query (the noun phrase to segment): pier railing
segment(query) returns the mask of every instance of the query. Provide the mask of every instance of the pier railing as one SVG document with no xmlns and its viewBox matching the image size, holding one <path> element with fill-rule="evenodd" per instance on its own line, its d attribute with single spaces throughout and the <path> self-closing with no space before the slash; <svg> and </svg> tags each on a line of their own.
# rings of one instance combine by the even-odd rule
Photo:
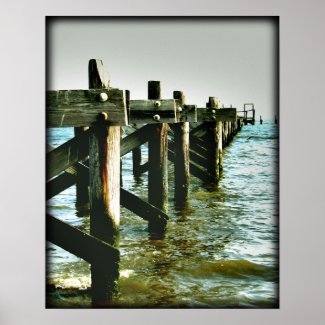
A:
<svg viewBox="0 0 325 325">
<path fill-rule="evenodd" d="M 111 300 L 117 289 L 119 254 L 119 238 L 120 204 L 148 222 L 148 231 L 156 233 L 164 233 L 168 220 L 168 160 L 174 164 L 175 194 L 175 205 L 180 206 L 185 204 L 189 197 L 190 174 L 205 182 L 217 182 L 222 168 L 222 153 L 233 137 L 241 128 L 248 114 L 239 118 L 235 108 L 222 108 L 217 97 L 210 97 L 205 108 L 186 104 L 183 92 L 174 90 L 173 99 L 161 99 L 160 81 L 148 81 L 148 100 L 130 100 L 130 92 L 109 87 L 109 81 L 103 78 L 105 72 L 101 60 L 89 60 L 89 90 L 69 90 L 47 91 L 47 128 L 58 127 L 75 127 L 75 137 L 56 148 L 47 145 L 47 200 L 76 183 L 77 206 L 89 206 L 90 226 L 90 234 L 83 232 L 71 226 L 52 215 L 47 214 L 47 240 L 80 257 L 91 264 L 92 296 L 93 303 L 97 306 Z M 148 170 L 148 200 L 141 199 L 121 186 L 121 157 L 132 151 L 133 172 L 135 179 Z M 148 163 L 141 164 L 141 146 L 148 142 Z M 128 135 L 122 139 L 121 127 Z"/>
</svg>

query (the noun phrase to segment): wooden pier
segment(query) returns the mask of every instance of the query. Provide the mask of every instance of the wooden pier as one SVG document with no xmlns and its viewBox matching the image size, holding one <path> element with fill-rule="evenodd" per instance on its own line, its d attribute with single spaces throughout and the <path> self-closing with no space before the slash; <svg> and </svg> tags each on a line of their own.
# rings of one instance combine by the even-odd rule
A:
<svg viewBox="0 0 325 325">
<path fill-rule="evenodd" d="M 252 103 L 246 103 L 245 102 L 243 111 L 238 111 L 238 118 L 242 118 L 243 120 L 244 125 L 246 125 L 249 123 L 253 125 L 255 124 L 255 111 L 254 104 Z"/>
<path fill-rule="evenodd" d="M 83 232 L 49 214 L 46 215 L 46 235 L 47 240 L 78 256 L 91 264 L 92 298 L 93 306 L 103 306 L 110 301 L 117 290 L 119 274 L 119 238 L 120 204 L 148 222 L 148 231 L 154 233 L 163 233 L 168 225 L 168 162 L 173 162 L 175 173 L 175 205 L 182 207 L 190 198 L 189 187 L 191 174 L 206 183 L 218 182 L 223 163 L 222 157 L 224 149 L 244 124 L 255 122 L 255 109 L 248 109 L 244 106 L 244 115 L 239 116 L 235 108 L 223 108 L 216 97 L 209 97 L 205 108 L 187 104 L 182 91 L 174 91 L 170 99 L 161 99 L 161 86 L 159 81 L 148 81 L 148 100 L 132 100 L 131 92 L 110 87 L 110 81 L 103 78 L 105 73 L 102 60 L 89 60 L 89 90 L 69 90 L 47 91 L 47 128 L 58 127 L 75 127 L 75 137 L 56 148 L 48 146 L 47 161 L 47 179 L 46 196 L 48 200 L 76 183 L 77 206 L 89 207 L 90 225 L 90 234 Z M 121 187 L 121 158 L 129 152 L 133 154 L 133 171 L 135 179 L 141 177 L 144 172 L 148 171 L 148 200 L 143 200 Z M 142 164 L 141 147 L 148 142 L 148 162 Z M 121 138 L 121 127 L 128 135 Z M 252 118 L 248 113 L 253 112 Z"/>
</svg>

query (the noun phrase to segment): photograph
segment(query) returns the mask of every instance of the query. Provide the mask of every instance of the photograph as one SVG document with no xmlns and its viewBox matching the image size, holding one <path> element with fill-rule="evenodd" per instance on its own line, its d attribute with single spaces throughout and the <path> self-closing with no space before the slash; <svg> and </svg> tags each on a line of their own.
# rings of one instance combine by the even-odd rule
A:
<svg viewBox="0 0 325 325">
<path fill-rule="evenodd" d="M 279 309 L 279 244 L 279 174 L 280 115 L 279 82 L 279 16 L 143 17 L 94 17 L 46 16 L 46 246 L 44 252 L 46 263 L 45 277 L 46 287 L 46 309 L 74 308 L 273 309 Z"/>
</svg>

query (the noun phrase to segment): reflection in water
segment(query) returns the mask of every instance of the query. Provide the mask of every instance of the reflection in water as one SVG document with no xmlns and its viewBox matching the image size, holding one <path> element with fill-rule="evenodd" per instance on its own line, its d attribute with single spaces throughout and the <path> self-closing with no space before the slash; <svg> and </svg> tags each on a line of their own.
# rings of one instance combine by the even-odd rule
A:
<svg viewBox="0 0 325 325">
<path fill-rule="evenodd" d="M 110 306 L 119 307 L 167 307 L 208 308 L 269 308 L 278 306 L 278 129 L 273 123 L 266 121 L 261 125 L 245 126 L 224 153 L 222 176 L 218 184 L 204 184 L 193 176 L 190 181 L 190 198 L 185 207 L 174 206 L 173 165 L 169 166 L 169 220 L 166 231 L 163 235 L 149 233 L 147 222 L 121 207 L 120 250 L 121 254 L 119 292 Z M 60 307 L 91 307 L 89 265 L 80 259 L 49 243 L 47 249 L 48 263 L 48 305 Z M 71 187 L 48 202 L 52 214 L 84 231 L 89 231 L 89 219 L 85 210 L 86 217 L 78 218 L 75 208 L 75 187 Z M 143 199 L 147 199 L 147 172 L 139 179 L 135 180 L 132 174 L 131 155 L 126 155 L 123 159 L 123 186 Z M 68 137 L 63 128 L 50 138 L 52 145 L 57 145 Z M 144 146 L 143 157 L 147 154 Z"/>
</svg>

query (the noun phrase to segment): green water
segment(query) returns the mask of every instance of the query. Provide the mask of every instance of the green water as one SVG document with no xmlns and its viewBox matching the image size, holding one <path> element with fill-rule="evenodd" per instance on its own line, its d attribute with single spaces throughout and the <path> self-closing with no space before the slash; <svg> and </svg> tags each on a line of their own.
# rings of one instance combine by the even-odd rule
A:
<svg viewBox="0 0 325 325">
<path fill-rule="evenodd" d="M 192 175 L 190 189 L 190 198 L 187 208 L 179 211 L 174 207 L 173 164 L 169 164 L 169 222 L 164 238 L 154 238 L 148 234 L 146 222 L 125 209 L 121 207 L 120 250 L 121 254 L 120 269 L 119 293 L 111 303 L 111 307 L 127 308 L 278 308 L 278 219 L 278 127 L 269 121 L 262 124 L 244 126 L 224 153 L 222 177 L 218 185 L 206 185 Z M 90 269 L 87 263 L 48 242 L 47 251 L 47 272 L 48 282 L 47 303 L 48 307 L 66 307 L 91 308 L 90 281 Z M 89 231 L 89 217 L 79 218 L 75 209 L 75 187 L 71 187 L 48 202 L 48 211 L 60 219 L 85 231 Z M 147 195 L 147 174 L 144 174 L 140 182 L 135 181 L 132 175 L 131 154 L 123 158 L 123 187 L 145 199 Z M 55 129 L 49 135 L 49 142 L 55 145 L 62 143 L 72 134 L 70 129 Z M 145 146 L 143 150 L 144 162 L 147 154 Z"/>
</svg>

